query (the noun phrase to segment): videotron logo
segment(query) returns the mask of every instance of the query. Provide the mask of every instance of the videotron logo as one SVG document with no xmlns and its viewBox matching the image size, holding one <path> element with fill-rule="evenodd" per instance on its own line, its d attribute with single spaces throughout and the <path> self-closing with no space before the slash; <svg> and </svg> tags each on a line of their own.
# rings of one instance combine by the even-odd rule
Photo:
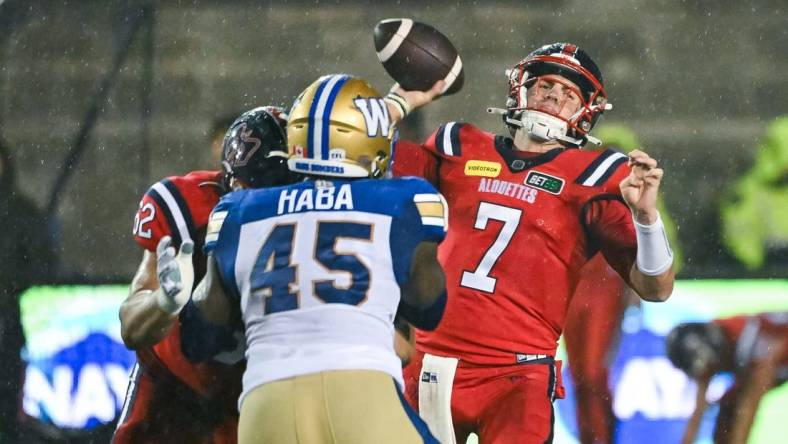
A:
<svg viewBox="0 0 788 444">
<path fill-rule="evenodd" d="M 464 169 L 465 176 L 498 177 L 502 168 L 501 164 L 494 162 L 475 160 L 470 160 L 466 162 Z"/>
<path fill-rule="evenodd" d="M 527 176 L 524 182 L 525 184 L 548 192 L 556 195 L 560 194 L 564 186 L 565 182 L 564 180 L 547 174 L 536 171 L 530 171 Z"/>
</svg>

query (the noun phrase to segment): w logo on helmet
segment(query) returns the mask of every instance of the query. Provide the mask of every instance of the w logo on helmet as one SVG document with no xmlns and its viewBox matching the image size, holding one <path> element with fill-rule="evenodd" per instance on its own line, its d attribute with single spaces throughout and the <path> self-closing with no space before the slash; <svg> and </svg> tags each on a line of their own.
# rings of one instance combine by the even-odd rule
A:
<svg viewBox="0 0 788 444">
<path fill-rule="evenodd" d="M 387 106 L 378 92 L 365 81 L 345 74 L 334 74 L 320 77 L 302 92 L 290 112 L 287 130 L 291 157 L 287 162 L 292 171 L 318 176 L 349 177 L 378 177 L 384 174 L 391 159 L 392 130 Z"/>
<path fill-rule="evenodd" d="M 385 137 L 389 137 L 389 129 L 391 124 L 387 107 L 383 99 L 377 97 L 373 98 L 359 98 L 354 99 L 354 103 L 364 117 L 368 137 L 375 137 L 379 135 Z"/>
</svg>

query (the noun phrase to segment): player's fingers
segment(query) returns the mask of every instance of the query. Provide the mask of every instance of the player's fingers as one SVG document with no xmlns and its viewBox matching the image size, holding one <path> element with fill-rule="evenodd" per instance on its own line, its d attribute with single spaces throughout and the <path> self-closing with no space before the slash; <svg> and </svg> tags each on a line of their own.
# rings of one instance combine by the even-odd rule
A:
<svg viewBox="0 0 788 444">
<path fill-rule="evenodd" d="M 164 264 L 161 269 L 159 273 L 161 275 L 169 277 L 177 277 L 179 274 L 179 269 L 177 263 L 173 261 L 171 261 Z"/>
<path fill-rule="evenodd" d="M 642 179 L 633 174 L 631 174 L 621 182 L 620 187 L 621 188 L 640 187 L 642 184 Z"/>
<path fill-rule="evenodd" d="M 639 154 L 634 155 L 630 154 L 629 162 L 630 166 L 640 166 L 646 169 L 656 168 L 657 164 L 657 161 L 644 153 L 640 152 Z"/>
<path fill-rule="evenodd" d="M 395 82 L 390 89 L 389 92 L 393 92 L 400 93 L 404 91 L 404 90 L 398 82 Z"/>
<path fill-rule="evenodd" d="M 432 87 L 428 92 L 431 98 L 434 98 L 441 95 L 448 87 L 448 83 L 443 80 L 438 80 Z"/>
<path fill-rule="evenodd" d="M 171 244 L 171 237 L 169 236 L 163 236 L 157 245 L 157 250 L 156 248 L 157 256 L 158 257 L 160 257 L 164 255 L 168 247 L 169 248 Z"/>
<path fill-rule="evenodd" d="M 640 155 L 645 154 L 642 150 L 638 149 L 634 149 L 628 153 L 628 157 L 629 155 L 631 157 Z"/>
<path fill-rule="evenodd" d="M 190 256 L 193 252 L 194 245 L 193 241 L 189 240 L 184 242 L 183 242 L 180 247 L 179 255 L 188 255 Z"/>
<path fill-rule="evenodd" d="M 649 170 L 646 175 L 647 178 L 653 178 L 659 180 L 661 180 L 664 175 L 664 170 L 660 168 L 654 168 L 650 170 Z"/>
<path fill-rule="evenodd" d="M 635 179 L 642 179 L 646 175 L 648 171 L 647 167 L 639 163 L 633 163 L 630 167 L 630 175 Z"/>
<path fill-rule="evenodd" d="M 656 168 L 649 171 L 644 178 L 646 184 L 653 186 L 659 185 L 663 176 L 664 172 L 662 169 Z"/>
<path fill-rule="evenodd" d="M 628 157 L 630 157 L 630 159 L 641 159 L 650 158 L 650 157 L 647 153 L 640 149 L 635 149 L 628 153 Z"/>
</svg>

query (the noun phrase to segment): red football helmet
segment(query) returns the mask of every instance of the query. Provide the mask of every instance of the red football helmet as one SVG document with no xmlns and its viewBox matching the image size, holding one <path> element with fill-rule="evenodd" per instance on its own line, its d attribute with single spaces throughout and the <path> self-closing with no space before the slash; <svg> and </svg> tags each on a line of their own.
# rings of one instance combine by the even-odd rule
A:
<svg viewBox="0 0 788 444">
<path fill-rule="evenodd" d="M 509 91 L 504 119 L 513 136 L 518 129 L 526 131 L 530 137 L 542 140 L 558 140 L 568 145 L 581 146 L 588 142 L 597 144 L 602 143 L 588 134 L 602 113 L 613 106 L 607 102 L 601 71 L 587 53 L 572 43 L 554 43 L 542 47 L 534 51 L 507 72 L 509 79 Z M 581 105 L 577 112 L 567 119 L 551 112 L 536 109 L 527 103 L 527 89 L 539 82 L 540 78 L 548 75 L 558 75 L 570 81 L 564 85 L 574 91 L 581 100 Z"/>
</svg>

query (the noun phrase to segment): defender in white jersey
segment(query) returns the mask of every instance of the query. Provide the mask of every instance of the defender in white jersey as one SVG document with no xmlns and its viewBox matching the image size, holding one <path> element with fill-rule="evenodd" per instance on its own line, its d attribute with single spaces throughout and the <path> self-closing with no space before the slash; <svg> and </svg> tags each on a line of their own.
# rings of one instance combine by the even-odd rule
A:
<svg viewBox="0 0 788 444">
<path fill-rule="evenodd" d="M 308 175 L 309 180 L 284 187 L 242 190 L 225 196 L 213 210 L 204 248 L 209 255 L 209 271 L 192 298 L 206 320 L 216 323 L 227 322 L 233 307 L 239 306 L 247 338 L 247 363 L 240 402 L 239 443 L 297 443 L 386 443 L 437 442 L 418 415 L 403 401 L 401 362 L 393 350 L 394 318 L 397 311 L 417 328 L 435 329 L 446 307 L 444 277 L 435 253 L 447 230 L 447 211 L 444 199 L 428 182 L 419 178 L 383 179 L 391 159 L 391 130 L 386 107 L 381 97 L 365 81 L 344 75 L 323 76 L 303 92 L 292 107 L 288 129 L 291 170 Z"/>
</svg>

